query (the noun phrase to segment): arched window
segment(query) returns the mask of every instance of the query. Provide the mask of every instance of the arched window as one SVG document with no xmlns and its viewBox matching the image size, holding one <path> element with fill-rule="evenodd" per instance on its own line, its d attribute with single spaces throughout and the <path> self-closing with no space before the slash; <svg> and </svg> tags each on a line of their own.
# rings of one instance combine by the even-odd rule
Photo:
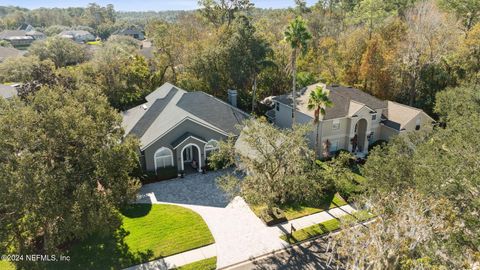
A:
<svg viewBox="0 0 480 270">
<path fill-rule="evenodd" d="M 208 154 L 212 151 L 217 150 L 219 148 L 218 143 L 218 141 L 211 139 L 213 140 L 209 140 L 205 146 L 205 156 L 208 157 Z"/>
<path fill-rule="evenodd" d="M 173 166 L 173 155 L 172 151 L 168 148 L 164 147 L 162 147 L 156 151 L 154 155 L 155 167 L 156 169 L 161 168 L 163 168 Z"/>
</svg>

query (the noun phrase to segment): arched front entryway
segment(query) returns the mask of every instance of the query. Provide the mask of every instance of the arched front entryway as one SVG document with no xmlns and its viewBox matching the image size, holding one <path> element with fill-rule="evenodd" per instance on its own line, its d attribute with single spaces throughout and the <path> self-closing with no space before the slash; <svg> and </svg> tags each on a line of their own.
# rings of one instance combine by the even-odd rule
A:
<svg viewBox="0 0 480 270">
<path fill-rule="evenodd" d="M 191 143 L 189 143 L 183 147 L 180 153 L 181 153 L 181 171 L 185 171 L 185 164 L 192 166 L 192 169 L 196 169 L 200 172 L 203 165 L 202 162 L 202 157 L 201 159 L 202 153 L 201 149 L 197 144 Z"/>
<path fill-rule="evenodd" d="M 359 152 L 365 152 L 368 147 L 367 134 L 367 128 L 368 124 L 366 119 L 361 119 L 356 123 L 355 130 L 355 134 L 357 145 L 357 149 L 353 149 L 358 151 Z"/>
</svg>

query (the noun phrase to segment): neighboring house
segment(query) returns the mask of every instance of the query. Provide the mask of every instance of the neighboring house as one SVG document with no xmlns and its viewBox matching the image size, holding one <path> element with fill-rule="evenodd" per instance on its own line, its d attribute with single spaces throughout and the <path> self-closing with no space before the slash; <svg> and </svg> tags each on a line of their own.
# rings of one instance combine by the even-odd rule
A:
<svg viewBox="0 0 480 270">
<path fill-rule="evenodd" d="M 4 47 L 0 46 L 0 63 L 2 63 L 5 59 L 13 57 L 18 57 L 23 55 L 25 53 L 17 49 L 8 47 Z"/>
<path fill-rule="evenodd" d="M 97 40 L 96 39 L 96 37 L 94 35 L 87 31 L 83 30 L 67 30 L 60 32 L 58 35 L 61 37 L 68 38 L 73 40 L 76 42 L 80 43 L 84 43 Z"/>
<path fill-rule="evenodd" d="M 138 40 L 145 40 L 144 33 L 139 30 L 132 28 L 126 28 L 121 30 L 120 30 L 113 33 L 115 35 L 119 35 L 128 36 Z"/>
<path fill-rule="evenodd" d="M 415 130 L 432 129 L 434 120 L 422 110 L 394 102 L 381 100 L 355 88 L 340 86 L 325 86 L 329 92 L 329 98 L 334 106 L 325 108 L 325 114 L 320 122 L 318 131 L 319 137 L 319 153 L 328 152 L 333 153 L 342 149 L 362 155 L 368 153 L 368 146 L 379 140 L 387 141 L 392 136 Z M 273 97 L 274 109 L 266 113 L 269 120 L 281 128 L 289 128 L 292 124 L 292 94 Z M 311 91 L 321 84 L 314 84 L 299 91 L 297 101 L 296 122 L 302 124 L 313 124 L 314 112 L 307 109 L 308 99 Z M 316 129 L 308 136 L 312 146 L 315 141 Z M 323 149 L 326 145 L 329 149 Z"/>
<path fill-rule="evenodd" d="M 166 83 L 145 97 L 147 102 L 122 113 L 123 117 L 123 125 L 127 135 L 134 135 L 140 139 L 140 156 L 143 169 L 150 172 L 159 172 L 165 168 L 176 167 L 178 171 L 184 171 L 194 169 L 201 171 L 207 162 L 208 156 L 212 151 L 218 148 L 218 142 L 239 134 L 236 126 L 249 116 L 234 106 L 203 92 L 188 92 L 168 83 Z M 236 104 L 234 92 L 230 91 L 232 104 Z"/>
<path fill-rule="evenodd" d="M 9 42 L 15 47 L 26 47 L 30 45 L 33 41 L 46 38 L 44 34 L 36 30 L 30 25 L 24 29 L 14 30 L 5 30 L 1 32 L 0 33 L 0 39 L 5 40 Z"/>
<path fill-rule="evenodd" d="M 17 91 L 16 87 L 9 85 L 0 84 L 0 96 L 6 99 L 9 99 L 15 97 L 13 96 L 17 96 Z"/>
</svg>

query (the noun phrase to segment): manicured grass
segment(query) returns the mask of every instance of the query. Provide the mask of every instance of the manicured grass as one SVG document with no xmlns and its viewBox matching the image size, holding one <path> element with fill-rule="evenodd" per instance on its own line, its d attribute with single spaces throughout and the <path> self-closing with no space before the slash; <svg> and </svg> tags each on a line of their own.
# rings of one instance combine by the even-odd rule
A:
<svg viewBox="0 0 480 270">
<path fill-rule="evenodd" d="M 337 219 L 332 219 L 324 222 L 295 231 L 292 235 L 283 235 L 279 238 L 291 244 L 295 243 L 314 237 L 329 233 L 336 230 L 340 228 L 341 222 Z M 364 221 L 373 217 L 372 215 L 364 211 L 354 212 L 353 216 L 346 216 L 346 219 L 352 219 L 358 222 Z"/>
<path fill-rule="evenodd" d="M 333 208 L 345 205 L 348 203 L 338 194 L 331 194 L 326 196 L 319 201 L 318 204 L 314 206 L 310 205 L 300 204 L 291 204 L 280 206 L 278 207 L 284 211 L 285 215 L 288 220 L 292 220 L 295 219 L 320 212 Z M 254 205 L 256 206 L 251 206 L 252 211 L 259 217 L 262 210 L 265 209 L 265 206 Z"/>
<path fill-rule="evenodd" d="M 340 221 L 336 219 L 332 219 L 327 221 L 296 231 L 291 235 L 282 235 L 280 238 L 285 241 L 292 244 L 298 242 L 317 236 L 325 234 L 340 228 Z"/>
<path fill-rule="evenodd" d="M 333 196 L 327 196 L 321 201 L 317 207 L 311 207 L 304 205 L 288 205 L 280 208 L 285 212 L 285 214 L 288 220 L 291 220 L 320 212 L 333 208 L 343 206 L 347 204 L 347 203 L 338 193 Z"/>
<path fill-rule="evenodd" d="M 365 177 L 359 174 L 355 173 L 352 172 L 354 180 L 359 184 L 364 185 L 366 184 L 367 180 Z"/>
<path fill-rule="evenodd" d="M 11 262 L 5 261 L 0 260 L 0 269 L 3 270 L 15 270 L 15 267 Z"/>
<path fill-rule="evenodd" d="M 183 207 L 171 205 L 162 205 L 136 204 L 124 212 L 123 225 L 126 231 L 131 232 L 125 239 L 125 241 L 132 251 L 137 251 L 144 252 L 149 250 L 153 251 L 153 257 L 156 258 L 168 256 L 214 243 L 214 239 L 201 216 L 189 209 Z M 138 213 L 142 213 L 146 209 L 152 207 L 148 215 L 138 216 Z"/>
<path fill-rule="evenodd" d="M 50 264 L 48 269 L 107 269 L 111 270 L 120 269 L 150 261 L 159 258 L 190 250 L 214 243 L 213 237 L 201 216 L 189 209 L 174 205 L 152 204 L 134 204 L 122 212 L 123 226 L 114 233 L 107 235 L 97 235 L 80 242 L 73 243 L 69 255 L 72 261 Z"/>
<path fill-rule="evenodd" d="M 215 270 L 216 268 L 217 257 L 213 257 L 211 258 L 210 258 L 191 263 L 180 267 L 175 270 Z"/>
</svg>

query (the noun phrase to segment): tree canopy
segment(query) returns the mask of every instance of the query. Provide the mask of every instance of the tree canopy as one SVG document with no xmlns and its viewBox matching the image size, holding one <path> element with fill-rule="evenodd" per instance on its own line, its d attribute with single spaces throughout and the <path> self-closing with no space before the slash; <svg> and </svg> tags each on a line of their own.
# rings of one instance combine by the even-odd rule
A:
<svg viewBox="0 0 480 270">
<path fill-rule="evenodd" d="M 229 174 L 219 179 L 220 186 L 233 195 L 243 195 L 248 202 L 255 204 L 265 204 L 270 211 L 276 206 L 289 202 L 314 200 L 325 188 L 324 184 L 315 177 L 316 165 L 312 162 L 314 154 L 305 140 L 305 136 L 310 128 L 304 126 L 300 126 L 292 130 L 281 130 L 262 120 L 251 119 L 246 122 L 239 139 L 234 145 L 233 142 L 220 144 L 220 151 L 213 154 L 210 161 L 216 164 L 230 165 L 238 158 L 238 170 L 242 172 L 242 177 L 238 178 L 238 174 Z M 227 159 L 230 162 L 219 162 Z"/>
<path fill-rule="evenodd" d="M 129 175 L 138 163 L 137 149 L 138 145 L 136 140 L 128 138 L 124 141 L 120 116 L 111 108 L 99 89 L 82 85 L 73 91 L 57 87 L 44 87 L 34 95 L 28 97 L 26 103 L 16 98 L 10 101 L 0 100 L 0 198 L 3 202 L 0 206 L 0 224 L 2 228 L 0 232 L 0 252 L 6 253 L 28 254 L 33 253 L 54 254 L 66 244 L 74 240 L 82 239 L 95 233 L 105 233 L 118 228 L 119 222 L 117 209 L 134 198 L 139 182 Z"/>
</svg>

